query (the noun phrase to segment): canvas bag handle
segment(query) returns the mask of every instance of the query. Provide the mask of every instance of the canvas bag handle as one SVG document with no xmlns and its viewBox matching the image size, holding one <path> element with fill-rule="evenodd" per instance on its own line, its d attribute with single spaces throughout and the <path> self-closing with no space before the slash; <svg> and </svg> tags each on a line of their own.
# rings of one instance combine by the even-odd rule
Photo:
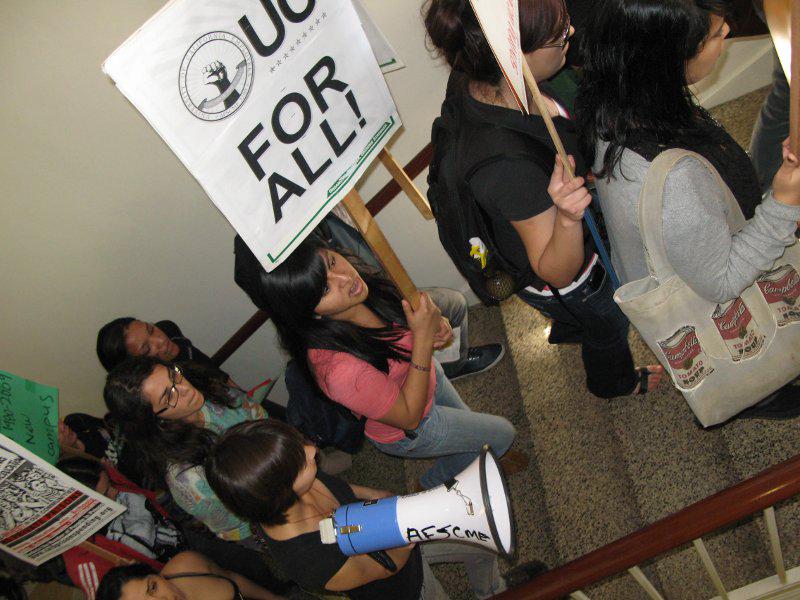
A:
<svg viewBox="0 0 800 600">
<path fill-rule="evenodd" d="M 685 157 L 693 157 L 712 173 L 720 187 L 724 190 L 727 204 L 727 222 L 731 234 L 739 231 L 746 222 L 740 207 L 734 196 L 717 171 L 709 161 L 697 153 L 682 148 L 673 148 L 660 153 L 653 161 L 647 173 L 638 201 L 639 228 L 642 238 L 649 275 L 661 284 L 676 273 L 668 260 L 663 234 L 663 192 L 667 175 L 678 162 Z"/>
</svg>

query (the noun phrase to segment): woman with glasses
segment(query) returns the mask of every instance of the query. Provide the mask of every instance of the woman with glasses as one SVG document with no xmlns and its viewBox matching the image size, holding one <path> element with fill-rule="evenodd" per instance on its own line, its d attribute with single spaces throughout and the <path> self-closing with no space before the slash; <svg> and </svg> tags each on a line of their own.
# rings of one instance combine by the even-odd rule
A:
<svg viewBox="0 0 800 600">
<path fill-rule="evenodd" d="M 651 390 L 660 380 L 664 370 L 659 366 L 635 368 L 627 340 L 628 321 L 612 300 L 613 287 L 597 256 L 595 244 L 581 221 L 592 200 L 582 177 L 568 178 L 536 105 L 529 96 L 522 99 L 531 114 L 524 115 L 505 80 L 468 0 L 429 0 L 424 17 L 429 40 L 452 69 L 441 116 L 434 122 L 432 136 L 434 154 L 429 175 L 429 199 L 436 215 L 441 241 L 480 298 L 487 298 L 481 275 L 475 275 L 471 257 L 476 246 L 496 248 L 495 262 L 505 263 L 520 299 L 553 319 L 558 328 L 571 331 L 573 340 L 581 342 L 587 389 L 600 398 L 609 398 Z M 564 106 L 545 84 L 564 66 L 572 29 L 564 0 L 519 0 L 520 41 L 524 57 L 536 81 L 542 83 L 543 100 L 579 176 L 588 172 L 577 148 L 575 129 Z M 488 240 L 476 240 L 463 232 L 480 230 L 470 219 L 483 220 Z"/>
<path fill-rule="evenodd" d="M 137 455 L 142 467 L 155 482 L 166 484 L 176 503 L 185 511 L 203 523 L 220 538 L 231 541 L 238 541 L 251 537 L 249 526 L 226 510 L 208 486 L 202 464 L 216 435 L 241 422 L 267 418 L 266 411 L 258 404 L 250 401 L 242 390 L 229 386 L 211 371 L 195 363 L 169 364 L 150 357 L 138 357 L 125 360 L 110 371 L 104 390 L 104 398 L 112 419 L 120 425 L 127 440 Z"/>
</svg>

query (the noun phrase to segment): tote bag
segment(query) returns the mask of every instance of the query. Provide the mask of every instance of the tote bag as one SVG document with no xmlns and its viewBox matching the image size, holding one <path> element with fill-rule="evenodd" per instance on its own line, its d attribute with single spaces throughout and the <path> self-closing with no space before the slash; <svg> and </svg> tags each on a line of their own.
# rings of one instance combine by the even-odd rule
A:
<svg viewBox="0 0 800 600">
<path fill-rule="evenodd" d="M 720 186 L 725 190 L 728 207 L 728 223 L 731 233 L 739 231 L 746 222 L 733 195 L 712 165 L 700 155 L 683 149 L 671 149 L 662 153 L 652 162 L 639 197 L 639 224 L 650 276 L 628 283 L 616 291 L 613 298 L 669 373 L 674 385 L 680 390 L 699 421 L 706 427 L 723 422 L 796 378 L 800 371 L 800 244 L 795 243 L 764 273 L 736 299 L 720 304 L 706 300 L 695 293 L 675 272 L 668 260 L 662 232 L 663 190 L 667 174 L 681 158 L 692 156 L 714 173 Z"/>
</svg>

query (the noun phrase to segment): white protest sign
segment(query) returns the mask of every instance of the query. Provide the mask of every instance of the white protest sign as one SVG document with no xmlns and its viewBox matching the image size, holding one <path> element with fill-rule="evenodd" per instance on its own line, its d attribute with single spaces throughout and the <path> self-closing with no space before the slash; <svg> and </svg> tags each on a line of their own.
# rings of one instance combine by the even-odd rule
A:
<svg viewBox="0 0 800 600">
<path fill-rule="evenodd" d="M 268 270 L 273 270 L 353 186 L 400 124 L 398 114 L 351 0 L 172 0 L 144 25 L 106 60 L 102 68 L 166 141 Z"/>
<path fill-rule="evenodd" d="M 528 114 L 527 96 L 523 72 L 523 63 L 524 57 L 521 50 L 519 22 L 518 0 L 469 0 L 483 32 L 508 83 L 521 111 Z"/>
<path fill-rule="evenodd" d="M 37 566 L 84 541 L 123 512 L 125 508 L 79 483 L 5 436 L 0 435 L 0 548 L 21 560 Z"/>
<path fill-rule="evenodd" d="M 371 46 L 376 59 L 382 72 L 386 73 L 404 68 L 405 65 L 400 58 L 385 36 L 376 25 L 360 0 L 352 0 L 355 8 Z"/>
</svg>

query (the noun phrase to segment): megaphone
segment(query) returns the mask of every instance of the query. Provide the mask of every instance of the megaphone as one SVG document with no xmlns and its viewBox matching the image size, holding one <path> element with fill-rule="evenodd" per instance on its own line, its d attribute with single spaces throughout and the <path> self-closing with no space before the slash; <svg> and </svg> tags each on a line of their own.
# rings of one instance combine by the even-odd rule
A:
<svg viewBox="0 0 800 600">
<path fill-rule="evenodd" d="M 433 489 L 408 495 L 358 502 L 340 506 L 331 517 L 320 522 L 320 533 L 323 544 L 337 543 L 344 554 L 350 556 L 405 546 L 410 543 L 440 540 L 467 542 L 480 545 L 499 554 L 507 556 L 513 553 L 515 546 L 515 526 L 504 476 L 494 452 L 485 444 L 479 457 L 458 476 Z"/>
</svg>

